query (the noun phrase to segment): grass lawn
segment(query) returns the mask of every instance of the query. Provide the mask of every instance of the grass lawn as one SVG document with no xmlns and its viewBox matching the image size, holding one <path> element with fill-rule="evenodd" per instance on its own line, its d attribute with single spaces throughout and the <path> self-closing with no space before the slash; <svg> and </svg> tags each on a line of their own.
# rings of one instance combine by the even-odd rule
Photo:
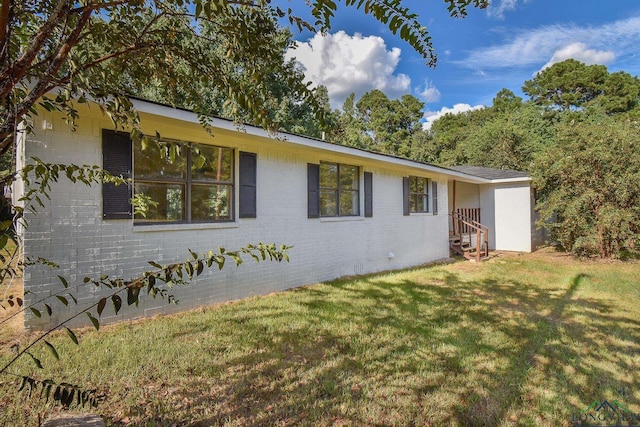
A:
<svg viewBox="0 0 640 427">
<path fill-rule="evenodd" d="M 78 384 L 89 384 L 108 393 L 108 400 L 96 410 L 111 424 L 172 426 L 353 425 L 569 426 L 573 415 L 598 400 L 618 401 L 634 412 L 640 412 L 640 263 L 575 261 L 563 254 L 547 252 L 526 255 L 503 255 L 481 264 L 462 262 L 380 275 L 351 278 L 203 309 L 180 315 L 103 328 L 100 332 L 82 331 L 80 348 L 60 335 L 56 341 L 63 360 L 57 364 L 41 349 L 45 370 L 36 369 L 25 359 L 26 370 L 41 378 L 55 378 Z M 40 400 L 17 393 L 6 376 L 0 391 L 0 425 L 34 424 L 53 409 Z M 9 350 L 3 349 L 1 359 L 6 360 Z"/>
</svg>

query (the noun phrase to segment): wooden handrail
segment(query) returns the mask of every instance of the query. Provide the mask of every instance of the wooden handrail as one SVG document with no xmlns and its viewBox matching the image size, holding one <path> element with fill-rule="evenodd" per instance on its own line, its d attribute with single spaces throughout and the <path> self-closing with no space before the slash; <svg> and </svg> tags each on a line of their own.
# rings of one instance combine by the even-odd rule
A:
<svg viewBox="0 0 640 427">
<path fill-rule="evenodd" d="M 475 220 L 458 212 L 453 211 L 449 214 L 454 218 L 459 219 L 463 221 L 466 224 L 475 228 L 476 227 L 483 228 L 487 228 L 486 226 Z"/>
<path fill-rule="evenodd" d="M 469 245 L 472 241 L 471 237 L 474 233 L 476 237 L 475 243 L 476 251 L 476 259 L 479 263 L 482 255 L 487 257 L 489 252 L 488 239 L 489 228 L 479 222 L 465 216 L 457 212 L 453 211 L 448 214 L 452 217 L 453 227 L 453 234 L 461 237 L 462 242 L 462 235 L 466 233 L 469 237 Z M 469 231 L 461 231 L 465 228 Z M 466 227 L 462 227 L 463 224 Z"/>
</svg>

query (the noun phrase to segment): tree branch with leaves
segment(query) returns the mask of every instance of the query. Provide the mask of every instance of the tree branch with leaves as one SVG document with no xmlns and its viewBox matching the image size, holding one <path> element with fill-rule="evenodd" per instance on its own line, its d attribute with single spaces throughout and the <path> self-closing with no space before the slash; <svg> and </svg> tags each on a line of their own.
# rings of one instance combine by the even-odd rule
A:
<svg viewBox="0 0 640 427">
<path fill-rule="evenodd" d="M 14 147 L 18 131 L 30 133 L 34 118 L 44 110 L 61 112 L 72 127 L 79 116 L 75 105 L 92 101 L 112 120 L 114 127 L 129 130 L 133 139 L 143 138 L 138 115 L 128 96 L 144 94 L 148 87 L 163 88 L 156 94 L 172 96 L 169 102 L 197 111 L 205 128 L 211 111 L 203 100 L 214 93 L 222 99 L 225 112 L 233 118 L 246 120 L 270 130 L 279 130 L 279 116 L 272 101 L 274 93 L 288 93 L 297 102 L 309 105 L 318 122 L 323 123 L 328 110 L 325 92 L 318 98 L 317 91 L 304 82 L 304 75 L 289 62 L 283 60 L 283 53 L 292 46 L 292 39 L 278 27 L 277 19 L 286 17 L 295 27 L 316 32 L 329 31 L 339 4 L 375 18 L 412 46 L 433 67 L 437 59 L 427 30 L 402 0 L 313 0 L 286 10 L 271 5 L 269 0 L 108 0 L 2 0 L 0 16 L 0 155 Z M 0 368 L 0 373 L 20 377 L 20 389 L 40 390 L 41 394 L 65 405 L 99 402 L 99 393 L 78 386 L 11 372 L 14 362 L 29 355 L 38 367 L 43 364 L 30 350 L 42 343 L 56 358 L 60 356 L 48 337 L 57 328 L 63 328 L 74 343 L 80 342 L 67 323 L 84 314 L 97 330 L 108 303 L 117 314 L 126 298 L 127 305 L 137 305 L 141 292 L 176 302 L 170 291 L 175 284 L 184 284 L 210 267 L 222 268 L 229 259 L 239 266 L 247 256 L 257 261 L 288 262 L 287 247 L 260 243 L 229 252 L 222 248 L 205 254 L 190 252 L 191 258 L 164 266 L 151 260 L 152 269 L 135 278 L 85 277 L 81 286 L 94 286 L 102 290 L 99 297 L 36 338 Z M 14 221 L 0 224 L 5 249 L 12 224 L 23 220 L 23 210 L 43 208 L 50 189 L 49 184 L 62 178 L 90 185 L 107 181 L 122 182 L 122 177 L 111 177 L 96 166 L 49 164 L 34 158 L 34 163 L 19 171 L 12 170 L 3 183 L 7 185 L 19 177 L 29 186 L 20 206 L 14 206 Z M 36 316 L 50 316 L 60 307 L 78 303 L 66 279 L 60 276 L 61 290 L 20 309 L 30 311 Z M 487 7 L 487 0 L 445 0 L 452 16 L 464 16 L 467 7 Z M 308 7 L 316 21 L 309 24 L 295 12 Z M 25 261 L 18 269 L 31 262 L 55 266 L 54 261 L 38 258 Z M 10 297 L 1 302 L 9 305 L 24 305 L 22 298 Z M 13 274 L 7 261 L 3 274 Z M 280 87 L 272 83 L 280 79 Z"/>
</svg>

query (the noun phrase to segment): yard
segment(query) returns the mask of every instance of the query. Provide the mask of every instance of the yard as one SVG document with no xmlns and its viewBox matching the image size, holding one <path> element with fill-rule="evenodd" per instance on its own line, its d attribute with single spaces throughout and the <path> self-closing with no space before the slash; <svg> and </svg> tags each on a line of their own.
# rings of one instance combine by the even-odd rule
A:
<svg viewBox="0 0 640 427">
<path fill-rule="evenodd" d="M 96 411 L 112 425 L 206 426 L 289 425 L 500 425 L 571 426 L 572 418 L 596 401 L 617 401 L 634 413 L 640 412 L 640 263 L 576 261 L 562 253 L 546 251 L 526 255 L 504 254 L 482 264 L 460 262 L 380 275 L 350 278 L 152 320 L 79 332 L 80 348 L 61 335 L 55 340 L 62 358 L 57 364 L 42 348 L 43 372 L 24 359 L 24 366 L 34 375 L 97 387 L 109 397 Z M 7 376 L 0 390 L 0 425 L 34 424 L 51 410 L 42 400 L 17 393 Z M 2 361 L 7 359 L 13 340 L 3 337 Z"/>
</svg>

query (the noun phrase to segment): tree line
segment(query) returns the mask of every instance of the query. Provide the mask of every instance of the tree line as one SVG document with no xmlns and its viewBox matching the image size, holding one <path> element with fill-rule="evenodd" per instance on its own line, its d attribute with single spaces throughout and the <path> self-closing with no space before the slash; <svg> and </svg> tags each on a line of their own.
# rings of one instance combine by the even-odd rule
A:
<svg viewBox="0 0 640 427">
<path fill-rule="evenodd" d="M 640 141 L 640 79 L 623 71 L 610 73 L 604 65 L 589 65 L 570 59 L 548 67 L 523 84 L 522 91 L 529 99 L 524 99 L 505 88 L 496 93 L 491 106 L 459 114 L 449 113 L 435 121 L 429 129 L 422 129 L 424 103 L 409 93 L 393 100 L 378 89 L 367 92 L 358 99 L 352 92 L 339 109 L 331 109 L 327 90 L 322 85 L 315 89 L 314 104 L 307 102 L 296 89 L 281 78 L 281 72 L 300 80 L 303 76 L 293 60 L 285 61 L 285 48 L 293 41 L 289 29 L 273 27 L 273 40 L 279 40 L 282 68 L 265 81 L 268 86 L 259 102 L 267 108 L 269 121 L 276 130 L 309 136 L 352 147 L 384 153 L 442 166 L 470 165 L 527 171 L 531 174 L 538 198 L 536 207 L 540 215 L 540 225 L 548 229 L 552 238 L 568 251 L 580 256 L 620 257 L 637 256 L 640 245 L 640 157 L 637 153 Z M 202 96 L 187 95 L 184 88 L 155 85 L 136 92 L 142 97 L 160 102 L 173 102 L 209 114 L 238 119 L 247 123 L 258 124 L 250 111 L 244 110 L 218 90 L 201 86 L 194 89 Z M 318 111 L 322 112 L 322 120 L 318 120 Z"/>
<path fill-rule="evenodd" d="M 540 224 L 550 230 L 553 239 L 566 250 L 580 256 L 620 257 L 639 256 L 640 238 L 640 79 L 623 71 L 610 73 L 604 65 L 589 65 L 570 59 L 546 68 L 524 83 L 521 89 L 528 99 L 519 98 L 509 89 L 500 90 L 489 107 L 460 114 L 449 113 L 435 121 L 430 129 L 424 130 L 420 122 L 424 105 L 410 94 L 392 101 L 377 89 L 367 93 L 356 102 L 353 94 L 346 100 L 341 111 L 333 111 L 329 117 L 333 126 L 330 133 L 333 142 L 405 157 L 442 166 L 469 165 L 529 171 L 537 194 L 537 209 L 541 218 Z"/>
</svg>

